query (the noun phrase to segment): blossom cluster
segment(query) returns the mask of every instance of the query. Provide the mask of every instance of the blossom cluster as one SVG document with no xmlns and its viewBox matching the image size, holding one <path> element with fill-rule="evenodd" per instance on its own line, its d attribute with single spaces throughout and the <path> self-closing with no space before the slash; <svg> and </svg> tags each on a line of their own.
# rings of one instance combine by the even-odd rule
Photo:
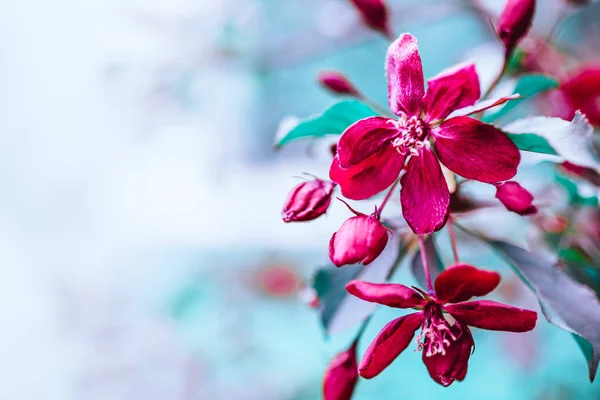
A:
<svg viewBox="0 0 600 400">
<path fill-rule="evenodd" d="M 473 63 L 460 64 L 447 69 L 425 81 L 417 38 L 409 33 L 393 36 L 387 8 L 382 0 L 351 0 L 365 23 L 391 40 L 385 59 L 389 111 L 378 108 L 378 114 L 359 119 L 345 128 L 334 145 L 328 179 L 315 178 L 300 183 L 289 193 L 281 215 L 285 222 L 303 222 L 313 220 L 325 214 L 336 192 L 348 200 L 380 200 L 372 212 L 359 212 L 338 196 L 352 214 L 331 237 L 329 244 L 329 258 L 338 269 L 353 264 L 368 265 L 380 257 L 390 240 L 400 230 L 383 219 L 382 213 L 390 201 L 398 201 L 413 243 L 419 243 L 426 288 L 413 288 L 397 283 L 374 283 L 351 279 L 345 286 L 347 293 L 364 301 L 401 309 L 413 309 L 413 313 L 398 317 L 384 326 L 358 361 L 357 351 L 362 329 L 349 348 L 335 357 L 324 375 L 323 392 L 325 400 L 346 400 L 351 398 L 359 376 L 369 379 L 378 375 L 413 342 L 433 380 L 444 386 L 465 379 L 474 344 L 471 328 L 513 332 L 528 332 L 536 326 L 537 312 L 487 300 L 470 301 L 474 297 L 489 295 L 500 283 L 498 272 L 481 269 L 460 261 L 453 229 L 456 215 L 466 208 L 476 207 L 462 198 L 456 187 L 458 182 L 476 181 L 494 189 L 498 201 L 509 211 L 524 216 L 535 216 L 539 210 L 533 195 L 515 179 L 523 150 L 507 132 L 493 124 L 481 120 L 483 114 L 523 98 L 518 94 L 490 97 L 531 27 L 536 5 L 534 0 L 508 0 L 496 24 L 496 32 L 504 48 L 504 67 L 491 87 L 483 95 L 477 70 Z M 589 68 L 575 76 L 564 77 L 562 87 L 547 98 L 567 118 L 573 118 L 577 109 L 585 112 L 592 124 L 597 123 L 600 88 L 599 69 Z M 449 230 L 456 261 L 433 279 L 425 246 L 426 238 L 445 228 Z M 366 101 L 371 104 L 345 76 L 334 70 L 319 74 L 319 83 L 333 93 Z M 574 174 L 600 177 L 589 165 L 580 166 L 565 161 L 562 166 Z"/>
</svg>

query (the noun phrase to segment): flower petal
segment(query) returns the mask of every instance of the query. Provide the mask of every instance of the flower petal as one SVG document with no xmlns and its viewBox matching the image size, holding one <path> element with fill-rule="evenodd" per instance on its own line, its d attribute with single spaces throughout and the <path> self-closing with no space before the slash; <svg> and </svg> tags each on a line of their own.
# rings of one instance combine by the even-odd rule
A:
<svg viewBox="0 0 600 400">
<path fill-rule="evenodd" d="M 415 330 L 422 324 L 423 313 L 419 312 L 403 316 L 388 323 L 379 333 L 368 348 L 362 358 L 358 368 L 360 375 L 364 378 L 369 379 L 375 377 L 380 373 L 406 348 L 413 338 Z"/>
<path fill-rule="evenodd" d="M 457 117 L 445 121 L 431 132 L 435 139 L 435 147 L 440 161 L 451 170 L 463 177 L 489 183 L 493 183 L 511 179 L 516 174 L 520 159 L 520 154 L 518 148 L 503 132 L 492 126 L 468 117 Z"/>
<path fill-rule="evenodd" d="M 438 353 L 428 356 L 425 350 L 423 352 L 422 359 L 427 368 L 430 375 L 436 382 L 446 387 L 453 383 L 456 380 L 462 380 L 466 375 L 469 360 L 474 342 L 469 328 L 465 325 L 458 323 L 451 328 L 452 333 L 457 339 L 451 342 L 449 346 L 445 348 L 445 353 Z"/>
<path fill-rule="evenodd" d="M 405 157 L 397 152 L 391 145 L 389 148 L 368 158 L 360 163 L 348 168 L 341 168 L 339 164 L 339 160 L 337 156 L 333 159 L 329 174 L 331 180 L 339 184 L 343 195 L 349 199 L 358 200 L 364 200 L 382 191 L 392 184 L 398 176 L 404 164 Z"/>
<path fill-rule="evenodd" d="M 447 303 L 456 303 L 465 301 L 475 296 L 483 296 L 494 290 L 498 285 L 500 281 L 500 275 L 494 271 L 488 271 L 479 269 L 467 264 L 458 264 L 443 271 L 437 278 L 434 283 L 436 296 L 437 301 L 442 304 Z"/>
<path fill-rule="evenodd" d="M 425 115 L 425 121 L 428 122 L 446 118 L 451 112 L 457 109 L 473 105 L 481 96 L 479 80 L 474 64 L 462 64 L 446 70 L 428 80 L 428 85 L 423 102 L 423 107 Z"/>
<path fill-rule="evenodd" d="M 482 329 L 515 332 L 526 332 L 531 330 L 535 327 L 537 318 L 537 313 L 533 311 L 514 307 L 504 304 L 487 300 L 476 301 L 444 305 L 443 309 L 448 312 L 459 321 L 465 324 Z"/>
<path fill-rule="evenodd" d="M 418 49 L 418 43 L 415 37 L 407 33 L 402 33 L 399 38 L 390 45 L 387 52 L 386 65 L 386 72 L 388 83 L 388 96 L 389 106 L 393 113 L 397 115 L 401 113 L 405 113 L 411 116 L 419 114 L 421 108 L 424 91 L 424 82 L 422 64 Z"/>
<path fill-rule="evenodd" d="M 450 118 L 461 116 L 466 116 L 478 113 L 485 110 L 501 105 L 511 100 L 519 99 L 522 96 L 519 94 L 511 94 L 513 95 L 501 97 L 496 99 L 485 100 L 477 103 L 473 105 L 458 109 L 450 114 L 449 117 Z"/>
<path fill-rule="evenodd" d="M 372 283 L 356 280 L 351 280 L 346 286 L 346 290 L 355 297 L 368 302 L 372 302 L 396 308 L 409 308 L 425 304 L 423 297 L 416 291 L 404 285 L 387 283 L 381 284 Z"/>
<path fill-rule="evenodd" d="M 412 156 L 408 164 L 406 173 L 401 179 L 402 186 L 401 195 L 402 212 L 407 222 L 414 232 L 418 234 L 429 234 L 442 228 L 447 220 L 450 197 L 449 191 L 438 160 L 430 149 L 424 148 L 419 151 L 419 156 Z"/>
<path fill-rule="evenodd" d="M 382 117 L 370 117 L 358 121 L 346 129 L 340 137 L 337 146 L 337 155 L 339 159 L 339 163 L 342 168 L 347 168 L 360 163 L 371 156 L 387 148 L 391 147 L 391 139 L 399 134 L 398 129 L 388 122 L 391 119 Z"/>
</svg>

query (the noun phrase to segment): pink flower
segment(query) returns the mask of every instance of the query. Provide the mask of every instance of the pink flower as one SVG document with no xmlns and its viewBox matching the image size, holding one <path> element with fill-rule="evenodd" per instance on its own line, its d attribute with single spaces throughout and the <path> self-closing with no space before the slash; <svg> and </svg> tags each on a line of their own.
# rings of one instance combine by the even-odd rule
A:
<svg viewBox="0 0 600 400">
<path fill-rule="evenodd" d="M 397 308 L 413 308 L 420 311 L 403 316 L 388 323 L 379 333 L 366 351 L 359 365 L 359 372 L 362 377 L 369 379 L 378 375 L 408 346 L 418 328 L 422 329 L 416 339 L 418 350 L 422 350 L 422 358 L 432 378 L 443 386 L 448 386 L 456 380 L 462 381 L 466 376 L 468 360 L 474 345 L 469 326 L 483 329 L 516 332 L 524 332 L 532 330 L 535 326 L 537 318 L 537 312 L 517 308 L 488 300 L 468 301 L 471 297 L 486 295 L 496 288 L 501 278 L 497 272 L 481 270 L 467 264 L 459 264 L 447 269 L 439 275 L 435 282 L 435 295 L 431 296 L 423 292 L 417 291 L 400 284 L 377 284 L 360 281 L 350 281 L 346 287 L 348 292 L 363 300 Z"/>
<path fill-rule="evenodd" d="M 388 10 L 383 0 L 349 0 L 356 8 L 359 12 L 364 22 L 372 29 L 378 31 L 387 37 L 393 40 L 393 34 L 389 25 Z"/>
<path fill-rule="evenodd" d="M 590 123 L 596 127 L 600 127 L 600 64 L 594 64 L 590 65 L 584 65 L 561 82 L 560 90 L 554 92 L 555 108 L 554 114 L 565 119 L 572 119 L 576 111 L 579 110 L 585 115 Z"/>
<path fill-rule="evenodd" d="M 466 116 L 447 117 L 455 110 L 473 105 L 480 97 L 479 80 L 473 64 L 461 65 L 446 71 L 429 80 L 425 92 L 422 66 L 416 40 L 412 35 L 404 33 L 389 46 L 386 63 L 390 109 L 400 118 L 372 117 L 363 119 L 350 126 L 340 137 L 337 148 L 337 152 L 330 169 L 330 178 L 339 184 L 343 195 L 354 200 L 366 199 L 384 190 L 396 180 L 408 158 L 407 171 L 401 180 L 402 185 L 401 200 L 404 216 L 415 233 L 426 234 L 441 229 L 447 220 L 450 195 L 438 160 L 451 170 L 464 177 L 488 183 L 494 183 L 510 179 L 515 175 L 520 161 L 520 154 L 517 148 L 504 133 L 492 126 Z M 502 98 L 497 100 L 483 102 L 467 111 L 462 110 L 462 116 L 507 102 L 511 98 Z"/>
<path fill-rule="evenodd" d="M 321 85 L 332 92 L 337 94 L 354 96 L 357 97 L 361 97 L 358 91 L 348 79 L 342 74 L 336 71 L 322 71 L 318 76 L 318 80 Z"/>
<path fill-rule="evenodd" d="M 333 190 L 336 185 L 333 182 L 316 179 L 315 180 L 302 182 L 292 189 L 285 202 L 282 212 L 282 218 L 284 222 L 299 222 L 313 220 L 324 214 L 327 210 L 330 204 Z"/>
<path fill-rule="evenodd" d="M 499 36 L 505 46 L 507 56 L 511 54 L 517 44 L 527 32 L 531 26 L 535 10 L 535 0 L 508 0 L 499 18 L 497 30 Z"/>
<path fill-rule="evenodd" d="M 323 400 L 350 400 L 358 380 L 356 350 L 357 342 L 354 342 L 351 347 L 347 350 L 338 354 L 330 363 L 324 375 L 323 382 Z"/>
<path fill-rule="evenodd" d="M 518 182 L 511 181 L 496 184 L 496 198 L 498 198 L 508 210 L 524 216 L 525 215 L 529 215 L 537 213 L 537 207 L 532 204 L 534 198 L 531 193 L 521 186 Z"/>
<path fill-rule="evenodd" d="M 329 244 L 329 257 L 334 264 L 339 267 L 349 264 L 361 263 L 366 266 L 373 261 L 383 252 L 388 240 L 388 230 L 381 224 L 377 210 L 371 215 L 366 215 L 355 211 L 348 207 L 357 215 L 345 221 L 337 232 L 333 234 Z"/>
</svg>

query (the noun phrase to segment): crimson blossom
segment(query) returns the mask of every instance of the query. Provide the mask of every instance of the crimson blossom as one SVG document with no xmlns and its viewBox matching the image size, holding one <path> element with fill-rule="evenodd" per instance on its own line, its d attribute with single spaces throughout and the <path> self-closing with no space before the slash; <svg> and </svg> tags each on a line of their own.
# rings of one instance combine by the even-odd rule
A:
<svg viewBox="0 0 600 400">
<path fill-rule="evenodd" d="M 381 330 L 366 351 L 358 367 L 360 376 L 368 379 L 377 376 L 408 346 L 419 326 L 421 331 L 417 338 L 418 350 L 422 350 L 422 358 L 431 377 L 441 385 L 448 386 L 456 380 L 461 381 L 466 377 L 468 363 L 474 344 L 469 326 L 490 330 L 517 332 L 531 331 L 536 326 L 537 312 L 517 308 L 489 300 L 467 301 L 474 296 L 483 296 L 494 290 L 501 279 L 497 272 L 481 270 L 466 264 L 458 264 L 447 269 L 438 276 L 434 283 L 435 294 L 428 294 L 400 284 L 377 284 L 354 280 L 348 283 L 346 287 L 349 293 L 363 300 L 397 308 L 412 308 L 420 311 L 392 320 Z"/>
<path fill-rule="evenodd" d="M 379 116 L 362 119 L 347 128 L 340 138 L 337 147 L 337 152 L 330 169 L 330 179 L 339 184 L 343 195 L 354 200 L 366 199 L 386 189 L 397 179 L 407 160 L 406 172 L 401 179 L 401 201 L 404 217 L 416 234 L 428 234 L 442 228 L 447 220 L 450 200 L 450 194 L 441 169 L 440 162 L 458 175 L 486 183 L 495 183 L 511 179 L 516 173 L 520 158 L 519 150 L 504 133 L 492 126 L 466 116 L 503 103 L 515 97 L 507 97 L 474 105 L 480 97 L 479 79 L 473 64 L 464 64 L 445 71 L 430 79 L 425 91 L 422 65 L 416 38 L 405 32 L 388 49 L 386 63 L 389 107 L 398 119 Z M 454 110 L 458 116 L 449 117 Z"/>
</svg>

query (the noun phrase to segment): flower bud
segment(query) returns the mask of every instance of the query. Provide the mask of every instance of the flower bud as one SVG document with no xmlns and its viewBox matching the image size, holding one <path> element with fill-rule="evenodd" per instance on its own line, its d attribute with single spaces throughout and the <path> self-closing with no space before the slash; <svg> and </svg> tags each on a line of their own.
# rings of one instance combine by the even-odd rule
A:
<svg viewBox="0 0 600 400">
<path fill-rule="evenodd" d="M 537 207 L 532 204 L 533 199 L 534 199 L 530 192 L 525 189 L 518 183 L 514 181 L 508 181 L 500 184 L 496 184 L 496 198 L 498 198 L 508 210 L 521 215 L 529 215 L 537 213 Z"/>
<path fill-rule="evenodd" d="M 383 252 L 388 240 L 388 233 L 386 228 L 382 225 L 377 216 L 373 215 L 368 216 L 363 214 L 357 214 L 357 216 L 347 219 L 337 232 L 333 234 L 329 246 L 329 257 L 334 264 L 339 267 L 349 264 L 361 263 L 367 265 L 377 258 Z"/>
<path fill-rule="evenodd" d="M 323 384 L 323 400 L 350 400 L 358 380 L 358 368 L 356 354 L 356 348 L 357 342 L 354 342 L 352 346 L 347 350 L 337 355 L 330 363 L 324 375 Z"/>
<path fill-rule="evenodd" d="M 330 204 L 334 188 L 336 184 L 330 181 L 324 181 L 316 178 L 315 180 L 302 182 L 292 189 L 287 198 L 282 211 L 282 218 L 284 222 L 299 222 L 313 220 L 324 214 L 327 210 Z"/>
<path fill-rule="evenodd" d="M 360 13 L 361 17 L 365 23 L 367 25 L 372 29 L 380 32 L 390 39 L 393 39 L 393 34 L 389 26 L 388 10 L 383 0 L 350 0 L 350 1 Z"/>
<path fill-rule="evenodd" d="M 344 95 L 348 95 L 356 97 L 361 97 L 358 91 L 346 77 L 342 74 L 336 71 L 322 71 L 318 76 L 318 82 L 326 89 L 334 93 Z"/>
<path fill-rule="evenodd" d="M 535 0 L 508 0 L 499 18 L 497 30 L 498 35 L 505 45 L 507 58 L 511 54 L 517 44 L 527 32 L 531 26 L 535 9 Z"/>
</svg>

